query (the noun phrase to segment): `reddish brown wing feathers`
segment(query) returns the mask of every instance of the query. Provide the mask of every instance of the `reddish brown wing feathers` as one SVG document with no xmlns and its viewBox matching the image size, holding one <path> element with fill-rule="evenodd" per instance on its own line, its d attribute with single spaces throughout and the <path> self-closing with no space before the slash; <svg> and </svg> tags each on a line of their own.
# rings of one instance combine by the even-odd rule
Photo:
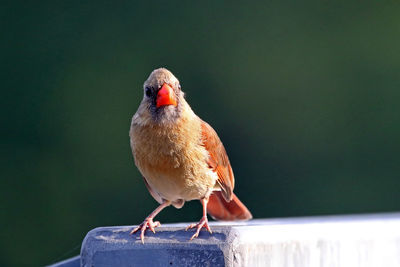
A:
<svg viewBox="0 0 400 267">
<path fill-rule="evenodd" d="M 202 141 L 204 146 L 208 152 L 210 156 L 208 162 L 209 167 L 219 176 L 217 182 L 220 187 L 222 191 L 222 195 L 228 202 L 232 200 L 233 191 L 234 185 L 234 177 L 232 169 L 226 152 L 224 147 L 217 134 L 214 130 L 210 125 L 203 121 L 202 122 Z"/>
<path fill-rule="evenodd" d="M 208 162 L 209 167 L 219 176 L 217 182 L 221 189 L 221 191 L 215 191 L 210 195 L 207 207 L 207 212 L 214 218 L 218 220 L 247 220 L 252 218 L 250 211 L 245 206 L 237 197 L 233 192 L 234 184 L 234 175 L 225 149 L 217 134 L 210 125 L 203 121 L 202 122 L 202 138 L 203 144 L 210 156 Z"/>
</svg>

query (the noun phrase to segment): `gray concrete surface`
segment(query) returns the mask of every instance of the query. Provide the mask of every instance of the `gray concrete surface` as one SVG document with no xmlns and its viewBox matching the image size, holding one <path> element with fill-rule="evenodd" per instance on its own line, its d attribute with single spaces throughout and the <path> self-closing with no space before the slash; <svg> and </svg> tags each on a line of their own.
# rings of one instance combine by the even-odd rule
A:
<svg viewBox="0 0 400 267">
<path fill-rule="evenodd" d="M 50 267 L 80 267 L 80 256 L 77 256 L 70 258 L 54 264 L 50 265 L 47 266 Z"/>
<path fill-rule="evenodd" d="M 279 267 L 294 266 L 339 266 L 364 267 L 375 266 L 396 267 L 400 266 L 400 213 L 386 214 L 358 215 L 276 219 L 257 219 L 247 222 L 228 223 L 224 222 L 211 222 L 213 234 L 203 231 L 197 239 L 189 241 L 193 231 L 183 231 L 189 223 L 173 224 L 165 224 L 160 227 L 156 228 L 156 234 L 147 231 L 144 245 L 140 242 L 139 234 L 128 235 L 133 226 L 109 227 L 102 227 L 94 229 L 88 233 L 83 242 L 81 253 L 81 266 L 275 266 Z"/>
</svg>

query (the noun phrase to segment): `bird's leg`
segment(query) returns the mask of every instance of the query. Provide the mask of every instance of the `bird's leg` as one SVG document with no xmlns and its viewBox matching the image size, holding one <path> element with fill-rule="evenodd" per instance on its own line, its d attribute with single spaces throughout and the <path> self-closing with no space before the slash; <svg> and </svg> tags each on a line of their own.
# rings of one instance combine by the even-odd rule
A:
<svg viewBox="0 0 400 267">
<path fill-rule="evenodd" d="M 198 236 L 200 232 L 203 227 L 207 229 L 211 234 L 212 232 L 209 226 L 207 216 L 207 208 L 208 198 L 204 198 L 200 200 L 200 201 L 203 207 L 203 215 L 200 221 L 196 224 L 192 224 L 187 227 L 186 230 L 193 228 L 197 228 L 196 233 L 189 239 L 192 240 Z"/>
<path fill-rule="evenodd" d="M 153 218 L 162 210 L 166 207 L 170 205 L 172 203 L 169 201 L 164 201 L 161 205 L 154 210 L 142 223 L 131 231 L 130 234 L 132 234 L 140 230 L 141 230 L 141 235 L 140 235 L 142 243 L 144 244 L 144 234 L 147 227 L 154 233 L 156 233 L 155 232 L 154 228 L 160 226 L 160 222 L 159 221 L 153 222 Z"/>
</svg>

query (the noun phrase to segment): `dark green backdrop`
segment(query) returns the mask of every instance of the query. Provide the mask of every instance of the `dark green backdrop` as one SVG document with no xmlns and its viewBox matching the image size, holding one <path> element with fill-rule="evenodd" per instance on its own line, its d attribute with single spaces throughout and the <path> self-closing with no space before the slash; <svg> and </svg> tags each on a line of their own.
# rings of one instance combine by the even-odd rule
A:
<svg viewBox="0 0 400 267">
<path fill-rule="evenodd" d="M 391 211 L 400 210 L 399 192 L 400 108 L 400 6 L 394 2 L 327 1 L 303 2 L 272 1 L 237 3 L 217 1 L 165 1 L 155 2 L 77 1 L 33 1 L 29 3 L 0 3 L 1 31 L 1 112 L 0 265 L 44 265 L 79 253 L 79 245 L 87 231 L 97 226 L 138 224 L 157 205 L 145 188 L 131 156 L 128 134 L 131 119 L 142 97 L 142 84 L 153 69 L 164 65 L 177 75 L 194 111 L 214 127 L 226 146 L 236 177 L 235 191 L 257 218 Z M 181 211 L 170 207 L 157 217 L 163 222 L 196 221 L 202 216 L 199 202 L 190 202 Z"/>
</svg>

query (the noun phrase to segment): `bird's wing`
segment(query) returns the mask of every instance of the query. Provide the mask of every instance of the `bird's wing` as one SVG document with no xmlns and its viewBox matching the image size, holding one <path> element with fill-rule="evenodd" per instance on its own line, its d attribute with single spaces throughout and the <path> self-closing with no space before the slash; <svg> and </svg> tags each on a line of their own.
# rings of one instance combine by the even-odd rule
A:
<svg viewBox="0 0 400 267">
<path fill-rule="evenodd" d="M 144 182 L 146 187 L 150 193 L 153 198 L 159 203 L 162 204 L 164 202 L 162 198 L 154 191 L 148 183 L 145 177 L 143 177 Z"/>
<path fill-rule="evenodd" d="M 209 154 L 208 165 L 218 176 L 217 182 L 222 191 L 223 197 L 229 202 L 232 198 L 232 194 L 234 186 L 234 177 L 232 169 L 225 149 L 217 134 L 211 126 L 207 122 L 202 121 L 202 142 L 205 148 Z"/>
</svg>

